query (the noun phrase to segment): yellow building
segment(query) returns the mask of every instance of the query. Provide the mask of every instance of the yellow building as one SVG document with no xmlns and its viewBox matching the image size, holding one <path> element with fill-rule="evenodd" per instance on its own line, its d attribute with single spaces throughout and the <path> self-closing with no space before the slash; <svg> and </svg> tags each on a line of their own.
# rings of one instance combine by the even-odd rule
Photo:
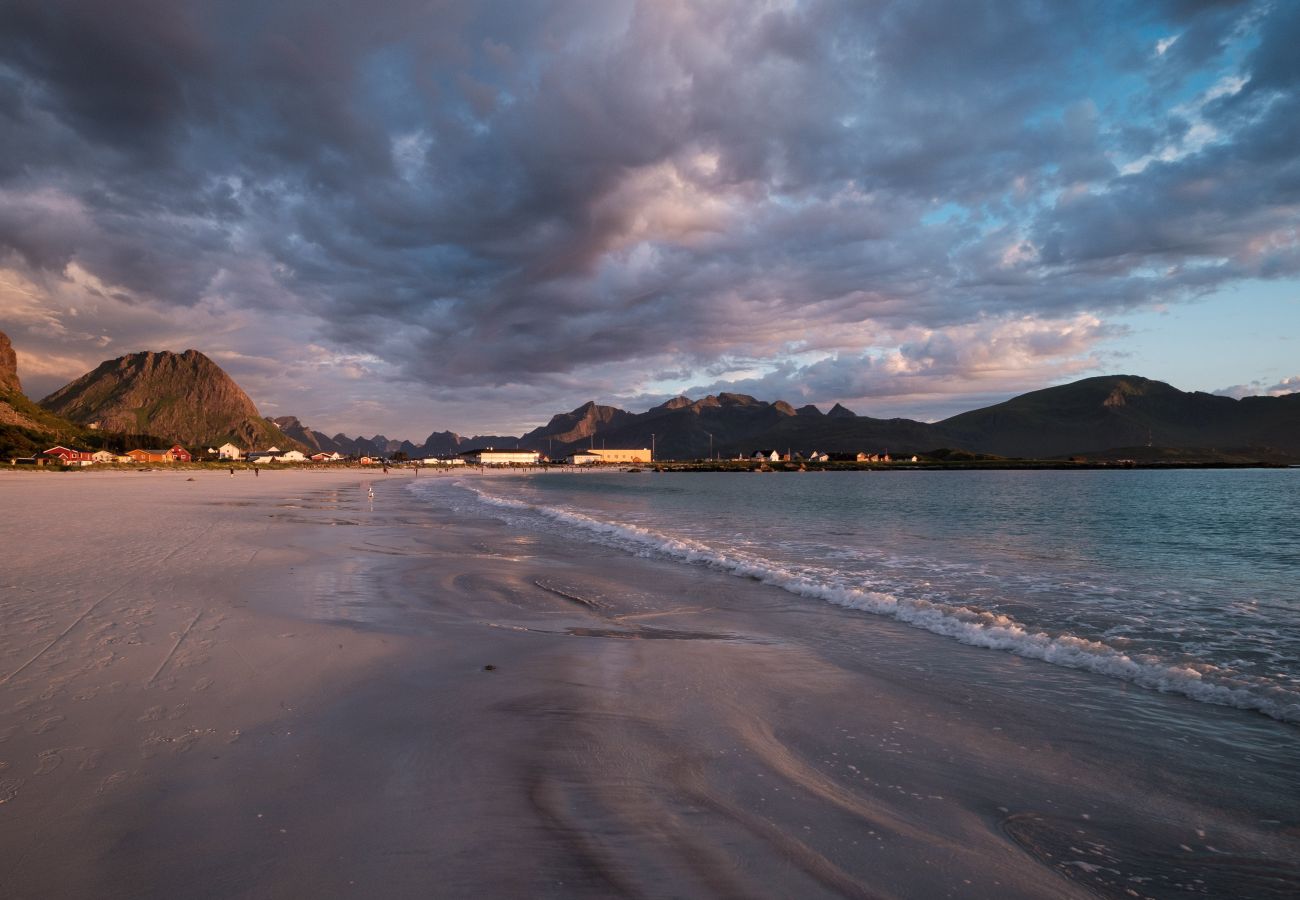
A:
<svg viewBox="0 0 1300 900">
<path fill-rule="evenodd" d="M 650 448 L 632 449 L 624 449 L 594 448 L 574 454 L 573 460 L 577 464 L 608 463 L 647 463 L 652 461 L 652 454 Z"/>
</svg>

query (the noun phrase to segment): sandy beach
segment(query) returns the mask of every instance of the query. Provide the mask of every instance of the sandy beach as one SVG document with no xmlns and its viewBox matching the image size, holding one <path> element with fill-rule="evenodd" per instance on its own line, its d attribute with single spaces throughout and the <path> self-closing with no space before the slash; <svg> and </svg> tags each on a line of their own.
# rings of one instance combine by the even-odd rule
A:
<svg viewBox="0 0 1300 900">
<path fill-rule="evenodd" d="M 606 897 L 1046 897 L 1289 896 L 1300 887 L 1295 819 L 1293 727 L 1234 709 L 1209 708 L 1107 679 L 955 644 L 878 617 L 854 616 L 755 582 L 450 513 L 410 493 L 411 473 L 331 472 L 0 473 L 0 897 Z M 1034 686 L 1050 683 L 1079 697 L 1069 710 L 1036 703 Z M 1244 736 L 1261 747 L 1251 767 L 1220 777 Z M 1207 718 L 1233 722 L 1231 742 L 1202 727 Z M 1009 699 L 1005 684 L 1018 678 L 1026 688 Z"/>
</svg>

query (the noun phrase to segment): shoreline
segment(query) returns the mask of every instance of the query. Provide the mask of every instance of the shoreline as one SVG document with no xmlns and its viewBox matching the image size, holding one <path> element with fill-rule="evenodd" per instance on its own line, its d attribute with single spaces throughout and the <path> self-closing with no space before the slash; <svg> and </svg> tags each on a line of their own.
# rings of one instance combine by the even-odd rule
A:
<svg viewBox="0 0 1300 900">
<path fill-rule="evenodd" d="M 489 517 L 454 515 L 407 492 L 409 473 L 266 471 L 269 481 L 181 470 L 151 478 L 1 479 L 5 542 L 25 549 L 19 564 L 0 574 L 6 629 L 0 656 L 0 762 L 0 845 L 13 862 L 0 876 L 5 896 L 405 896 L 421 893 L 569 896 L 1128 896 L 1172 896 L 1196 881 L 1212 892 L 1255 885 L 1279 891 L 1300 885 L 1284 748 L 1227 782 L 1205 776 L 1243 738 L 1264 748 L 1290 727 L 1232 709 L 1187 710 L 1179 697 L 1127 690 L 1122 683 L 959 645 L 874 616 L 858 616 L 733 576 L 569 542 L 561 534 L 516 531 Z M 1046 681 L 1078 688 L 1079 704 L 1068 712 L 1035 703 L 1034 685 Z M 78 519 L 78 535 L 56 539 L 50 529 L 69 515 Z M 1223 722 L 1228 738 L 1196 729 L 1204 721 Z"/>
</svg>

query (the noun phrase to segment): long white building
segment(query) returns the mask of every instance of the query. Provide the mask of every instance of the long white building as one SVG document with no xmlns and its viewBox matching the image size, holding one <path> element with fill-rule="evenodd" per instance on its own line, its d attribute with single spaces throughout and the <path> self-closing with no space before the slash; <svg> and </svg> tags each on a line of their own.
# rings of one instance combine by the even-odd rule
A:
<svg viewBox="0 0 1300 900">
<path fill-rule="evenodd" d="M 499 450 L 492 448 L 487 448 L 479 450 L 468 451 L 462 455 L 472 464 L 481 465 L 533 465 L 539 462 L 540 455 L 538 451 L 521 449 Z"/>
</svg>

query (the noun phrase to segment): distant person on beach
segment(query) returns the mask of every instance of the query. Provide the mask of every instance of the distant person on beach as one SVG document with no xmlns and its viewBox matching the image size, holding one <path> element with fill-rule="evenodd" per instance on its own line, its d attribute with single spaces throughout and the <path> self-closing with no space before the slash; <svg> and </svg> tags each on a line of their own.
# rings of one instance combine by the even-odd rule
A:
<svg viewBox="0 0 1300 900">
<path fill-rule="evenodd" d="M 385 463 L 382 468 L 383 474 L 388 474 L 388 467 Z"/>
<path fill-rule="evenodd" d="M 255 477 L 260 477 L 260 470 L 258 467 L 254 467 Z"/>
<path fill-rule="evenodd" d="M 235 472 L 235 471 L 234 467 L 230 467 L 230 477 L 234 478 Z"/>
</svg>

